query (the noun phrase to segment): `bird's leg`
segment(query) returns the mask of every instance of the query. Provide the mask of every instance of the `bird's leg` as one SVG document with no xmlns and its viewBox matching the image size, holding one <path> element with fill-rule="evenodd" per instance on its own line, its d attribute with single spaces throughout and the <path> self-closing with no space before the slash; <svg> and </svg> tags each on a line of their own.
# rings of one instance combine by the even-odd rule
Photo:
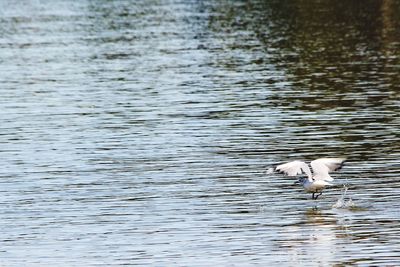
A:
<svg viewBox="0 0 400 267">
<path fill-rule="evenodd" d="M 322 196 L 322 192 L 318 192 L 320 193 L 317 192 L 315 192 L 313 193 L 312 194 L 312 198 L 313 200 L 317 200 L 317 199 L 321 194 Z M 317 194 L 315 193 L 319 193 Z"/>
<path fill-rule="evenodd" d="M 315 201 L 321 194 L 322 196 L 322 192 L 319 193 L 319 194 L 315 196 Z"/>
</svg>

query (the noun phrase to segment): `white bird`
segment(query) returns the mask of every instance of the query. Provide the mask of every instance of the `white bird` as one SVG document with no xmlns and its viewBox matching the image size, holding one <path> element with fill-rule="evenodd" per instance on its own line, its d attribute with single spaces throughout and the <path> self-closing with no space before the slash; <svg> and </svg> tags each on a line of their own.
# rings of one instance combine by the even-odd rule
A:
<svg viewBox="0 0 400 267">
<path fill-rule="evenodd" d="M 344 158 L 321 158 L 311 161 L 309 165 L 302 161 L 294 161 L 279 165 L 274 168 L 269 169 L 267 173 L 271 173 L 275 171 L 285 174 L 289 176 L 295 176 L 303 174 L 307 174 L 307 177 L 302 177 L 296 182 L 302 184 L 306 192 L 312 193 L 312 199 L 316 199 L 322 194 L 322 190 L 327 186 L 332 185 L 330 182 L 334 180 L 329 174 L 329 172 L 336 171 L 342 167 L 346 159 Z"/>
</svg>

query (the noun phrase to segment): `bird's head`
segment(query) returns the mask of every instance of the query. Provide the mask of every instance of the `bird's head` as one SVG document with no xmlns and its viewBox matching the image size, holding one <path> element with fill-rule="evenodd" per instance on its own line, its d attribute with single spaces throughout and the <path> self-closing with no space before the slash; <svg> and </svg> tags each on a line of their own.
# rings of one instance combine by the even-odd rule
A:
<svg viewBox="0 0 400 267">
<path fill-rule="evenodd" d="M 300 185 L 304 184 L 307 179 L 306 177 L 301 177 L 293 184 Z"/>
</svg>

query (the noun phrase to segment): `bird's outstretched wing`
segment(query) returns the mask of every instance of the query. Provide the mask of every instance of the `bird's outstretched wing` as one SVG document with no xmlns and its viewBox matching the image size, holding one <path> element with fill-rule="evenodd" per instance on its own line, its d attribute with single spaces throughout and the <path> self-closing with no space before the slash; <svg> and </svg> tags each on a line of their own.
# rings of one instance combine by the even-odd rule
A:
<svg viewBox="0 0 400 267">
<path fill-rule="evenodd" d="M 311 162 L 311 166 L 313 171 L 313 178 L 316 180 L 333 181 L 333 179 L 329 174 L 329 172 L 335 171 L 341 168 L 346 159 L 344 158 L 321 158 L 315 160 Z"/>
<path fill-rule="evenodd" d="M 299 161 L 293 161 L 283 164 L 279 165 L 274 169 L 277 171 L 285 174 L 289 176 L 296 176 L 304 173 L 311 179 L 312 174 L 308 166 L 305 162 Z"/>
</svg>

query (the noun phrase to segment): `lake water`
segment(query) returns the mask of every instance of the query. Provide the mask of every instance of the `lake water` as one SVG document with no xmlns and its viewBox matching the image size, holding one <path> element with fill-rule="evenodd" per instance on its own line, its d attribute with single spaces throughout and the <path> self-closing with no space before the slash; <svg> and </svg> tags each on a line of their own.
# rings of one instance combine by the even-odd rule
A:
<svg viewBox="0 0 400 267">
<path fill-rule="evenodd" d="M 0 2 L 0 156 L 0 266 L 291 266 L 400 266 L 400 2 L 395 0 L 337 1 L 183 1 L 109 1 L 93 0 L 17 1 L 5 0 Z M 336 182 L 316 202 L 298 186 L 293 185 L 295 178 L 266 174 L 265 170 L 274 164 L 295 159 L 312 160 L 318 157 L 336 157 L 346 156 L 349 160 L 340 172 L 333 174 Z M 348 188 L 346 199 L 354 201 L 351 207 L 333 207 L 341 197 L 344 183 Z"/>
</svg>

